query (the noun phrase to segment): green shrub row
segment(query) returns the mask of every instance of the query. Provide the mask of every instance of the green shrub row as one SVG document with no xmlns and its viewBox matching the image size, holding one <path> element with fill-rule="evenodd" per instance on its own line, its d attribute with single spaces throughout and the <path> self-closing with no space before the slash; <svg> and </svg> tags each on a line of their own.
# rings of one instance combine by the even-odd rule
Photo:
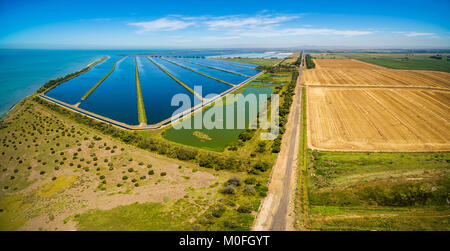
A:
<svg viewBox="0 0 450 251">
<path fill-rule="evenodd" d="M 291 80 L 286 90 L 283 91 L 281 95 L 280 100 L 283 100 L 283 102 L 279 109 L 279 134 L 272 145 L 272 151 L 273 153 L 277 153 L 280 151 L 282 138 L 283 134 L 284 134 L 288 116 L 290 112 L 290 108 L 293 101 L 293 96 L 295 93 L 295 88 L 297 83 L 297 79 L 299 74 L 296 70 L 295 72 L 293 72 Z"/>
</svg>

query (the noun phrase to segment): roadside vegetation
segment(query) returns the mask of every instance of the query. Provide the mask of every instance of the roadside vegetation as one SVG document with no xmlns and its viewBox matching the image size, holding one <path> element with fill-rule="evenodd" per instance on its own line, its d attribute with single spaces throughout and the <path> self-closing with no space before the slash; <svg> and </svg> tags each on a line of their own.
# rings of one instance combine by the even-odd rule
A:
<svg viewBox="0 0 450 251">
<path fill-rule="evenodd" d="M 313 59 L 310 54 L 306 54 L 305 56 L 306 68 L 309 69 L 314 69 L 316 65 L 315 64 L 313 60 Z"/>
</svg>

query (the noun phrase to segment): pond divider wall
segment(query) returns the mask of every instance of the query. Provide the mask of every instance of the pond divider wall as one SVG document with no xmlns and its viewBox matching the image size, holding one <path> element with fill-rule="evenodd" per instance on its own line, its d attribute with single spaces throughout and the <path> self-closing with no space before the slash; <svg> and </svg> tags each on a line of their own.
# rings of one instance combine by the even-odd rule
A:
<svg viewBox="0 0 450 251">
<path fill-rule="evenodd" d="M 141 87 L 138 69 L 138 66 L 136 56 L 135 57 L 135 64 L 136 84 L 137 100 L 138 118 L 140 125 L 146 125 L 147 123 L 147 119 L 146 114 Z"/>
<path fill-rule="evenodd" d="M 82 96 L 81 100 L 86 100 L 94 91 L 115 69 L 116 63 L 126 57 L 122 57 L 115 62 L 114 63 L 112 68 L 110 72 L 109 72 L 101 79 L 88 91 Z"/>
<path fill-rule="evenodd" d="M 178 66 L 194 72 L 196 73 L 212 79 L 223 83 L 231 86 L 235 86 L 235 85 L 225 81 L 208 75 L 197 71 L 188 67 L 184 66 L 172 61 L 165 58 L 160 58 L 166 61 L 176 65 Z"/>
<path fill-rule="evenodd" d="M 168 75 L 178 83 L 188 90 L 189 91 L 195 95 L 201 100 L 203 101 L 203 97 L 201 96 L 191 88 L 184 83 L 180 80 L 171 74 L 149 57 L 147 55 L 147 59 L 151 61 L 154 64 L 160 69 Z"/>
<path fill-rule="evenodd" d="M 221 71 L 237 75 L 243 76 L 249 78 L 247 77 L 252 77 L 244 74 L 243 74 L 231 71 L 226 70 L 221 68 L 217 68 L 215 67 L 202 64 L 194 62 L 181 59 L 178 60 L 194 64 L 205 67 L 212 69 Z"/>
</svg>

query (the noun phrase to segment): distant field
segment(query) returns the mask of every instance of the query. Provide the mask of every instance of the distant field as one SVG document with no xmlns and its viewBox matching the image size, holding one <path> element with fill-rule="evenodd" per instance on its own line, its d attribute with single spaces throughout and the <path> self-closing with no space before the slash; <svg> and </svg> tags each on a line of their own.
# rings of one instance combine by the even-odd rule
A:
<svg viewBox="0 0 450 251">
<path fill-rule="evenodd" d="M 268 66 L 272 66 L 282 61 L 284 59 L 272 59 L 254 58 L 218 58 L 216 59 L 222 60 L 236 62 L 246 63 L 259 65 Z"/>
<path fill-rule="evenodd" d="M 401 54 L 393 53 L 389 54 L 367 53 L 327 53 L 317 54 L 312 54 L 312 56 L 317 59 L 357 59 L 365 62 L 374 64 L 389 68 L 395 69 L 412 70 L 433 70 L 437 71 L 450 72 L 450 62 L 447 58 L 450 54 L 442 54 L 442 59 L 429 58 L 437 54 Z"/>
<path fill-rule="evenodd" d="M 315 59 L 316 69 L 306 70 L 303 81 L 307 84 L 312 85 L 348 85 L 363 86 L 367 85 L 392 86 L 406 86 L 427 87 L 450 88 L 450 74 L 443 72 L 412 70 L 393 70 L 355 60 L 341 60 Z"/>
<path fill-rule="evenodd" d="M 448 195 L 450 191 L 450 175 L 448 167 L 450 160 L 450 153 L 365 153 L 325 152 L 309 151 L 308 156 L 308 179 L 309 203 L 310 207 L 306 222 L 306 227 L 311 230 L 407 230 L 450 230 L 450 208 L 448 204 Z"/>
</svg>

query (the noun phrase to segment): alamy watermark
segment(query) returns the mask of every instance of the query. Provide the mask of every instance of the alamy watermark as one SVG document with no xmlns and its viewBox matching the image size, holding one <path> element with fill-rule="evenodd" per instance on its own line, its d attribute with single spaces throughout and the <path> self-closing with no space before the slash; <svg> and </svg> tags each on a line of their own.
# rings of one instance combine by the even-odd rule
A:
<svg viewBox="0 0 450 251">
<path fill-rule="evenodd" d="M 255 129 L 260 128 L 264 131 L 261 134 L 261 140 L 274 140 L 279 135 L 279 94 L 273 94 L 269 95 L 265 94 L 227 94 L 224 99 L 216 94 L 208 94 L 202 100 L 195 95 L 193 103 L 190 95 L 180 93 L 173 96 L 171 103 L 172 106 L 180 106 L 172 113 L 171 122 L 174 129 L 248 129 Z M 202 86 L 195 86 L 194 91 L 198 96 L 202 97 Z M 203 112 L 202 108 L 211 104 L 213 104 Z M 196 113 L 192 116 L 184 116 L 194 111 Z M 270 103 L 270 110 L 269 108 L 268 103 Z"/>
</svg>

